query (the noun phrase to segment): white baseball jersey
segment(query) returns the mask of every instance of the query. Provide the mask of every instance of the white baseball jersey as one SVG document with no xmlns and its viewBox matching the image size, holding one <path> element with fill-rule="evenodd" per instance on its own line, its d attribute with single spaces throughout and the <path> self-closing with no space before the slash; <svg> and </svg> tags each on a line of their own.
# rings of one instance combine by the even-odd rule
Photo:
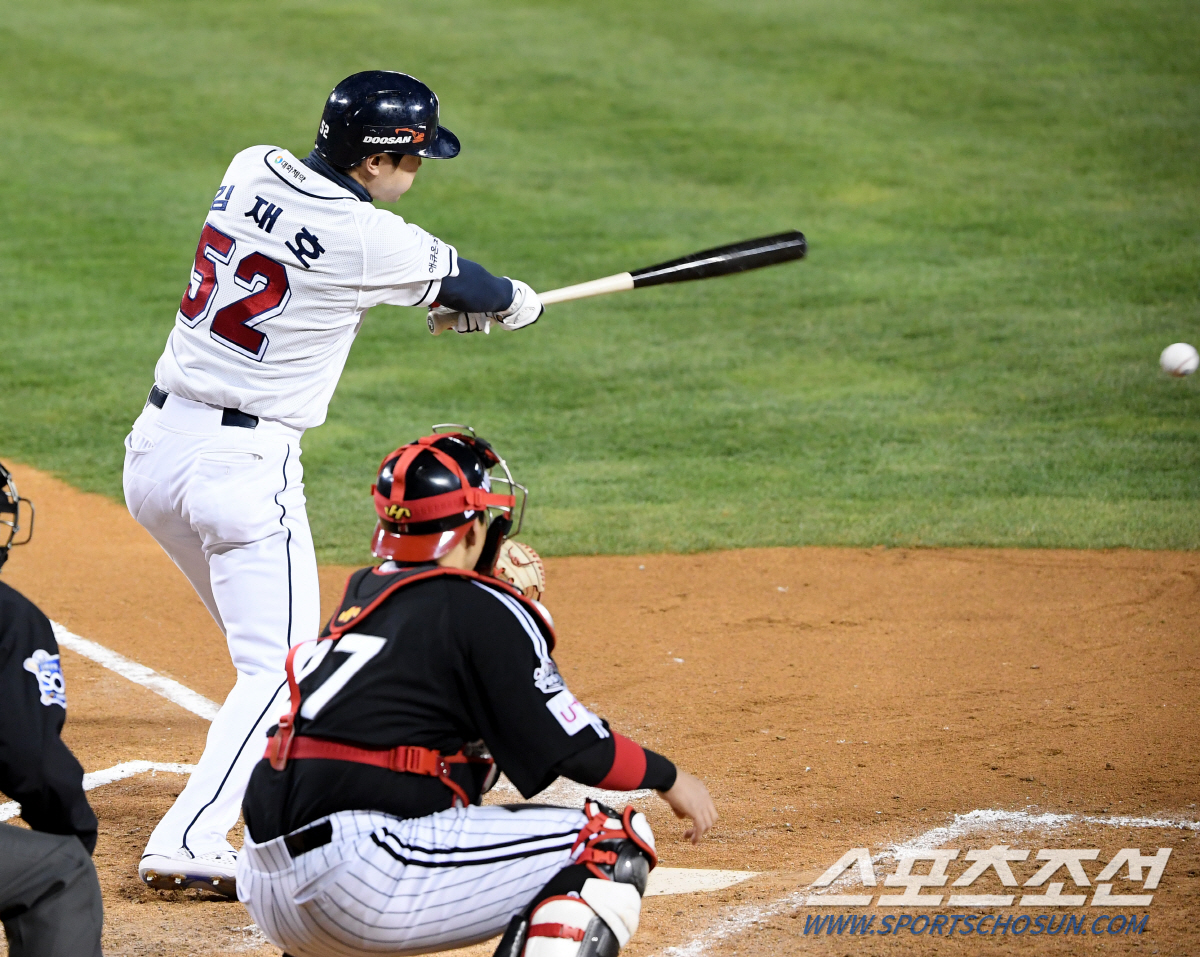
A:
<svg viewBox="0 0 1200 957">
<path fill-rule="evenodd" d="M 264 145 L 244 150 L 233 159 L 212 204 L 199 241 L 189 283 L 155 375 L 157 384 L 168 392 L 214 406 L 234 409 L 301 429 L 321 425 L 365 311 L 373 305 L 427 306 L 436 299 L 443 278 L 458 274 L 457 251 L 419 227 L 359 199 L 347 189 L 304 165 L 285 149 Z"/>
</svg>

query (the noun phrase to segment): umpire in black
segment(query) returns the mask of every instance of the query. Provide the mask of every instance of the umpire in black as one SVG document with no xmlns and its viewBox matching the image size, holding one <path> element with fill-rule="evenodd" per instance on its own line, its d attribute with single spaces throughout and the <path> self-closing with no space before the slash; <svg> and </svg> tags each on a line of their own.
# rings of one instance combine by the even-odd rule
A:
<svg viewBox="0 0 1200 957">
<path fill-rule="evenodd" d="M 82 788 L 83 769 L 59 736 L 66 717 L 66 697 L 57 644 L 47 617 L 20 593 L 0 581 L 0 701 L 4 701 L 4 715 L 0 722 L 0 791 L 21 805 L 21 816 L 33 830 L 0 823 L 0 911 L 11 957 L 92 957 L 101 955 L 102 899 L 96 871 L 90 855 L 97 841 L 97 821 Z M 18 494 L 9 472 L 0 464 L 0 568 L 14 544 L 25 544 L 32 534 L 33 506 Z M 22 501 L 28 506 L 29 526 L 25 540 L 18 542 Z"/>
</svg>

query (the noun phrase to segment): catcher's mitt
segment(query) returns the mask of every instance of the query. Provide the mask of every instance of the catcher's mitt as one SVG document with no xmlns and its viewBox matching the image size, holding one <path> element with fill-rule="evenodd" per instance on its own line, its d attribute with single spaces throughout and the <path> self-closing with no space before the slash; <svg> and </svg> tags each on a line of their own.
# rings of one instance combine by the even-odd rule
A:
<svg viewBox="0 0 1200 957">
<path fill-rule="evenodd" d="M 495 567 L 495 575 L 523 592 L 526 597 L 536 601 L 542 597 L 545 589 L 545 571 L 542 561 L 536 552 L 526 544 L 511 540 L 505 540 L 500 547 Z"/>
</svg>

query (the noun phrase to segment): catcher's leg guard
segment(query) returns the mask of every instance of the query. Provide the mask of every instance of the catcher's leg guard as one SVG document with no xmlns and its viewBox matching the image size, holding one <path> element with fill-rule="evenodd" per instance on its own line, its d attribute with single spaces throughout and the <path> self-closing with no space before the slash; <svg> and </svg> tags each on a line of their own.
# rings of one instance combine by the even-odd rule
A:
<svg viewBox="0 0 1200 957">
<path fill-rule="evenodd" d="M 584 865 L 596 878 L 635 886 L 639 897 L 644 893 L 649 873 L 657 863 L 653 834 L 644 815 L 628 805 L 620 814 L 597 801 L 590 800 L 584 804 L 588 820 L 577 838 L 573 850 L 582 846 L 582 850 L 574 858 L 574 863 Z"/>
<path fill-rule="evenodd" d="M 650 871 L 657 863 L 653 835 L 644 815 L 629 806 L 620 814 L 595 800 L 584 804 L 588 820 L 575 843 L 574 863 L 563 869 L 543 889 L 525 911 L 513 918 L 495 953 L 495 957 L 615 957 L 639 926 L 641 900 Z"/>
<path fill-rule="evenodd" d="M 617 957 L 621 944 L 615 933 L 590 905 L 580 897 L 563 895 L 552 897 L 542 901 L 533 911 L 527 933 L 528 937 L 523 957 Z M 640 898 L 635 894 L 635 898 L 640 906 Z M 623 890 L 633 890 L 626 886 Z"/>
</svg>

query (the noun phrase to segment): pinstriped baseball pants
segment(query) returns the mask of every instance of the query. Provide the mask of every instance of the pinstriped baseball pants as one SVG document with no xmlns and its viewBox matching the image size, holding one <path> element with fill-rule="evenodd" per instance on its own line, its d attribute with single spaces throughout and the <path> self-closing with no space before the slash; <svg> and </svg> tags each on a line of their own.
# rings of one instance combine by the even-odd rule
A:
<svg viewBox="0 0 1200 957">
<path fill-rule="evenodd" d="M 248 832 L 238 860 L 237 894 L 268 939 L 294 957 L 350 957 L 425 953 L 465 946 L 499 934 L 509 922 L 557 872 L 570 863 L 571 847 L 587 819 L 581 810 L 531 805 L 456 808 L 420 818 L 401 819 L 376 811 L 346 811 L 331 815 L 332 841 L 293 858 L 282 838 L 256 845 Z"/>
</svg>

